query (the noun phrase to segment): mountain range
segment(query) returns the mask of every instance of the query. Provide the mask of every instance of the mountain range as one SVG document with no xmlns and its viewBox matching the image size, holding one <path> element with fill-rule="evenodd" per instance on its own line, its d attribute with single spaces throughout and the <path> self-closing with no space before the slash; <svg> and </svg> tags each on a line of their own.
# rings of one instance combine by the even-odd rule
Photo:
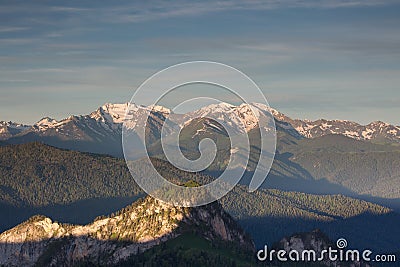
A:
<svg viewBox="0 0 400 267">
<path fill-rule="evenodd" d="M 358 140 L 366 140 L 376 142 L 383 142 L 400 143 L 400 127 L 377 121 L 364 126 L 355 122 L 340 120 L 326 120 L 322 119 L 314 121 L 293 119 L 260 103 L 244 104 L 237 106 L 224 103 L 210 105 L 186 114 L 174 114 L 167 108 L 159 106 L 149 106 L 131 105 L 130 110 L 133 120 L 129 122 L 129 127 L 134 129 L 143 126 L 145 122 L 144 114 L 146 110 L 150 110 L 152 119 L 148 121 L 149 128 L 160 130 L 160 123 L 166 116 L 171 114 L 179 116 L 180 124 L 187 125 L 192 117 L 203 117 L 211 114 L 220 118 L 234 129 L 242 129 L 238 125 L 242 122 L 248 132 L 257 127 L 257 120 L 252 111 L 261 114 L 270 114 L 274 116 L 277 129 L 299 138 L 313 138 L 333 134 L 343 135 Z M 0 140 L 10 143 L 21 143 L 29 141 L 38 141 L 64 148 L 76 149 L 88 152 L 99 152 L 116 156 L 121 156 L 120 142 L 121 130 L 128 104 L 106 104 L 100 107 L 95 111 L 87 115 L 71 116 L 59 121 L 46 117 L 31 125 L 26 125 L 10 122 L 0 122 Z M 110 145 L 104 147 L 104 143 Z"/>
<path fill-rule="evenodd" d="M 318 120 L 314 121 L 293 119 L 269 107 L 256 103 L 235 106 L 225 103 L 209 105 L 186 114 L 174 114 L 167 108 L 159 106 L 147 106 L 132 105 L 130 108 L 128 128 L 134 132 L 145 124 L 145 113 L 150 110 L 150 117 L 147 122 L 146 135 L 146 143 L 149 139 L 149 150 L 153 156 L 165 159 L 159 140 L 163 123 L 168 116 L 173 116 L 183 129 L 181 136 L 181 149 L 185 155 L 194 157 L 198 156 L 197 146 L 201 139 L 208 137 L 216 141 L 220 150 L 215 161 L 205 172 L 209 175 L 218 175 L 224 168 L 231 152 L 226 131 L 219 125 L 204 117 L 211 115 L 225 121 L 227 125 L 237 130 L 242 129 L 238 125 L 242 122 L 253 141 L 249 166 L 240 166 L 248 171 L 241 183 L 247 183 L 258 160 L 257 156 L 260 148 L 258 143 L 257 122 L 254 112 L 263 116 L 274 115 L 277 132 L 277 148 L 271 172 L 262 187 L 311 193 L 340 194 L 361 198 L 389 206 L 400 211 L 400 169 L 400 127 L 381 122 L 373 122 L 367 125 L 341 120 Z M 0 134 L 1 141 L 10 144 L 17 144 L 37 141 L 61 148 L 94 153 L 106 154 L 122 158 L 121 135 L 122 127 L 128 103 L 124 104 L 105 104 L 89 115 L 73 116 L 59 121 L 49 118 L 45 118 L 30 126 L 9 122 L 1 122 Z"/>
<path fill-rule="evenodd" d="M 32 126 L 9 122 L 0 122 L 0 211 L 3 219 L 0 225 L 1 231 L 14 227 L 0 235 L 1 264 L 14 264 L 14 258 L 29 265 L 38 262 L 43 265 L 64 262 L 109 264 L 156 261 L 151 255 L 165 255 L 171 258 L 177 253 L 193 255 L 179 244 L 187 242 L 211 246 L 211 252 L 219 242 L 232 241 L 240 247 L 239 251 L 247 250 L 252 244 L 241 228 L 249 234 L 258 248 L 277 241 L 296 232 L 311 231 L 318 227 L 333 240 L 345 235 L 357 248 L 371 247 L 377 251 L 397 253 L 400 249 L 396 244 L 400 233 L 397 226 L 400 220 L 400 127 L 380 122 L 361 125 L 354 122 L 335 120 L 321 120 L 313 121 L 292 119 L 277 111 L 257 103 L 237 106 L 222 103 L 204 107 L 186 114 L 176 114 L 161 106 L 133 106 L 130 115 L 134 118 L 126 125 L 134 132 L 146 123 L 144 114 L 151 110 L 146 131 L 153 163 L 158 171 L 173 183 L 195 182 L 201 184 L 209 183 L 224 170 L 231 151 L 226 130 L 213 120 L 204 118 L 209 115 L 223 119 L 233 130 L 240 131 L 238 125 L 243 124 L 250 137 L 253 150 L 243 178 L 237 186 L 217 204 L 188 210 L 165 206 L 149 197 L 122 208 L 145 195 L 132 178 L 122 157 L 121 139 L 122 125 L 128 104 L 106 104 L 88 115 L 74 116 L 58 121 L 50 118 L 44 118 Z M 180 146 L 186 156 L 195 158 L 198 154 L 197 147 L 200 140 L 208 137 L 215 141 L 220 152 L 211 166 L 201 173 L 188 173 L 175 168 L 166 161 L 159 140 L 162 125 L 168 116 L 174 116 L 182 128 Z M 264 184 L 255 193 L 249 193 L 246 187 L 258 160 L 259 146 L 258 125 L 253 112 L 266 116 L 270 113 L 274 116 L 277 133 L 277 149 L 271 170 Z M 183 224 L 173 218 L 159 221 L 161 209 L 183 214 Z M 195 258 L 221 263 L 221 258 L 204 251 Z M 140 220 L 133 219 L 144 204 L 149 204 L 150 215 Z M 220 218 L 233 237 L 230 241 L 220 226 L 205 218 Z M 155 232 L 148 247 L 140 235 L 150 229 Z M 249 261 L 248 255 L 242 255 L 232 265 Z M 176 225 L 180 225 L 169 235 L 163 227 Z M 137 161 L 139 170 L 146 174 L 146 166 Z M 104 250 L 115 252 L 105 257 Z M 47 217 L 68 223 L 58 223 Z M 220 253 L 236 254 L 231 250 Z M 30 217 L 35 214 L 46 215 Z"/>
</svg>

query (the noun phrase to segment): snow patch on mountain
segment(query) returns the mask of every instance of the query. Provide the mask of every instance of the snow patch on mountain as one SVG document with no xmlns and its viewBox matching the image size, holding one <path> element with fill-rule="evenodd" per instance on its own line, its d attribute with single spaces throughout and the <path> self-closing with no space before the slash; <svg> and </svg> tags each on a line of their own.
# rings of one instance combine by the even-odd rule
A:
<svg viewBox="0 0 400 267">
<path fill-rule="evenodd" d="M 71 140 L 99 140 L 111 135 L 114 139 L 121 135 L 123 122 L 128 129 L 135 131 L 142 128 L 147 123 L 152 131 L 160 131 L 166 117 L 174 118 L 179 127 L 185 127 L 195 118 L 212 118 L 231 128 L 236 133 L 248 132 L 258 127 L 258 116 L 274 117 L 276 128 L 298 138 L 314 138 L 329 134 L 337 134 L 360 140 L 372 140 L 377 138 L 391 141 L 400 142 L 400 127 L 379 121 L 372 122 L 367 125 L 361 125 L 355 122 L 344 120 L 327 120 L 321 119 L 313 121 L 293 119 L 264 104 L 258 103 L 242 104 L 238 106 L 222 102 L 217 104 L 212 104 L 185 114 L 175 114 L 169 109 L 158 105 L 144 106 L 128 103 L 117 104 L 107 103 L 88 115 L 72 116 L 59 121 L 46 117 L 31 126 L 10 122 L 0 122 L 0 140 L 6 140 L 15 136 L 33 132 L 41 136 L 62 136 Z M 273 126 L 270 121 L 265 130 L 269 131 Z M 151 117 L 146 120 L 148 113 Z"/>
<path fill-rule="evenodd" d="M 54 128 L 58 126 L 59 122 L 57 120 L 47 117 L 46 117 L 42 119 L 35 124 L 39 130 L 44 130 L 50 128 Z"/>
<path fill-rule="evenodd" d="M 358 140 L 371 140 L 377 138 L 382 138 L 391 141 L 400 142 L 400 131 L 398 127 L 382 122 L 378 121 L 365 125 L 358 124 L 358 123 L 345 120 L 326 120 L 322 119 L 314 121 L 293 119 L 287 117 L 283 119 L 291 124 L 301 135 L 307 138 L 314 138 L 330 134 L 334 134 L 343 135 Z"/>
<path fill-rule="evenodd" d="M 16 123 L 9 121 L 10 122 L 0 121 L 0 127 L 7 127 L 11 129 L 22 130 L 24 130 L 30 127 L 30 126 L 22 124 Z"/>
<path fill-rule="evenodd" d="M 257 128 L 259 125 L 259 117 L 262 116 L 270 117 L 270 108 L 262 104 L 257 103 L 253 103 L 249 104 L 244 103 L 238 106 L 235 106 L 224 102 L 220 102 L 222 103 L 208 105 L 198 110 L 187 113 L 184 117 L 184 121 L 182 125 L 186 125 L 191 119 L 198 118 L 209 118 L 214 120 L 219 121 L 228 126 L 235 132 L 241 133 L 248 132 L 253 129 Z M 268 125 L 268 127 L 272 127 L 272 125 Z"/>
<path fill-rule="evenodd" d="M 20 133 L 30 128 L 30 126 L 22 124 L 16 123 L 9 121 L 10 122 L 0 121 L 0 140 L 4 140 L 12 136 Z"/>
</svg>

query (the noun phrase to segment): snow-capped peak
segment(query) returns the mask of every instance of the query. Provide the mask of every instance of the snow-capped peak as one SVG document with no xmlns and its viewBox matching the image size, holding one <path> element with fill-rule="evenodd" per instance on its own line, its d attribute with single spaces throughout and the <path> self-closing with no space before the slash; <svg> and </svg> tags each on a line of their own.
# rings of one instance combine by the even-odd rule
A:
<svg viewBox="0 0 400 267">
<path fill-rule="evenodd" d="M 238 132 L 247 132 L 259 126 L 259 116 L 268 116 L 273 115 L 275 119 L 275 124 L 278 130 L 284 130 L 294 136 L 312 138 L 330 134 L 337 134 L 346 136 L 360 140 L 371 140 L 377 138 L 382 138 L 393 141 L 400 142 L 400 127 L 391 125 L 380 121 L 375 121 L 365 125 L 361 125 L 355 122 L 343 120 L 329 120 L 321 119 L 313 121 L 307 120 L 292 119 L 284 114 L 264 104 L 258 103 L 242 104 L 238 106 L 223 102 L 209 105 L 185 114 L 173 114 L 177 119 L 177 123 L 182 126 L 187 125 L 193 118 L 214 118 L 218 121 L 222 121 L 227 126 Z M 99 136 L 104 136 L 111 133 L 119 135 L 121 131 L 127 109 L 129 108 L 129 121 L 126 126 L 134 131 L 146 123 L 146 112 L 151 111 L 151 122 L 157 124 L 156 128 L 162 125 L 163 119 L 168 114 L 172 114 L 171 110 L 165 107 L 157 105 L 145 106 L 128 103 L 117 104 L 107 103 L 88 115 L 74 116 L 58 121 L 47 116 L 31 126 L 9 122 L 4 122 L 0 121 L 0 138 L 6 139 L 21 133 L 32 130 L 41 134 L 62 134 L 67 135 L 71 138 L 82 135 L 87 131 L 91 131 Z"/>
<path fill-rule="evenodd" d="M 237 107 L 235 106 L 225 102 L 221 102 L 217 104 L 211 104 L 203 107 L 198 110 L 194 111 L 195 112 L 199 114 L 203 114 L 206 115 L 211 113 L 226 112 L 230 112 L 233 108 Z"/>
<path fill-rule="evenodd" d="M 264 105 L 260 104 L 250 104 L 244 103 L 238 106 L 223 102 L 209 105 L 198 110 L 190 112 L 185 116 L 188 118 L 204 117 L 215 118 L 221 120 L 225 122 L 235 130 L 240 132 L 245 131 L 247 132 L 254 128 L 258 127 L 259 116 L 264 116 L 268 112 L 268 107 Z"/>
<path fill-rule="evenodd" d="M 380 128 L 389 126 L 389 124 L 381 121 L 376 121 L 372 122 L 365 126 L 376 127 L 380 127 Z"/>
<path fill-rule="evenodd" d="M 158 105 L 151 105 L 147 107 L 149 109 L 154 112 L 159 112 L 164 114 L 168 114 L 171 113 L 171 110 L 165 107 Z"/>
<path fill-rule="evenodd" d="M 49 117 L 45 117 L 43 118 L 34 125 L 40 126 L 47 127 L 52 127 L 58 123 L 58 121 Z"/>
<path fill-rule="evenodd" d="M 37 131 L 44 131 L 48 129 L 55 128 L 57 128 L 61 123 L 62 125 L 62 121 L 58 121 L 52 118 L 48 117 L 45 117 L 43 118 L 33 125 L 33 128 Z"/>
<path fill-rule="evenodd" d="M 170 109 L 158 105 L 142 106 L 131 103 L 114 104 L 108 103 L 102 106 L 95 111 L 90 114 L 90 117 L 98 121 L 106 122 L 111 123 L 118 124 L 122 124 L 124 121 L 126 113 L 129 109 L 129 113 L 133 113 L 138 112 L 141 110 L 148 110 L 154 112 L 158 112 L 166 114 L 171 113 Z"/>
<path fill-rule="evenodd" d="M 30 128 L 31 126 L 26 125 L 12 122 L 11 121 L 7 122 L 4 121 L 0 121 L 0 139 L 2 140 L 19 133 L 24 131 Z"/>
<path fill-rule="evenodd" d="M 22 124 L 11 122 L 12 121 L 7 122 L 3 121 L 0 121 L 0 127 L 8 127 L 14 129 L 24 130 L 29 128 L 31 126 Z"/>
<path fill-rule="evenodd" d="M 106 103 L 106 104 L 97 109 L 96 111 L 90 114 L 90 118 L 91 117 L 96 120 L 99 121 L 118 124 L 123 123 L 126 111 L 128 107 L 129 103 L 117 104 Z"/>
</svg>

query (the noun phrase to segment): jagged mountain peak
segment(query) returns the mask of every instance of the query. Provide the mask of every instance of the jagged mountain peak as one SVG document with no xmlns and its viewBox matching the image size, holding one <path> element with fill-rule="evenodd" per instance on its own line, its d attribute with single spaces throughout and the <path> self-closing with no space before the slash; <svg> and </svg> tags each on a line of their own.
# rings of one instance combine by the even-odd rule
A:
<svg viewBox="0 0 400 267">
<path fill-rule="evenodd" d="M 250 103 L 252 104 L 243 103 L 237 106 L 225 102 L 221 102 L 217 104 L 211 104 L 194 111 L 187 113 L 186 116 L 188 118 L 201 117 L 205 117 L 216 118 L 225 122 L 236 131 L 242 132 L 245 131 L 247 132 L 257 127 L 258 127 L 258 117 L 270 112 L 268 107 L 262 104 Z"/>
<path fill-rule="evenodd" d="M 121 132 L 127 109 L 129 106 L 129 111 L 126 125 L 128 129 L 136 131 L 142 127 L 148 122 L 150 133 L 155 142 L 160 133 L 161 128 L 166 117 L 173 116 L 181 127 L 188 125 L 194 117 L 211 117 L 223 121 L 226 126 L 239 133 L 248 132 L 258 127 L 258 116 L 268 116 L 272 114 L 275 119 L 275 125 L 278 131 L 286 133 L 298 139 L 305 138 L 314 138 L 326 135 L 335 134 L 343 135 L 358 140 L 375 140 L 387 142 L 400 142 L 400 127 L 391 125 L 380 121 L 372 122 L 366 125 L 361 125 L 353 121 L 320 119 L 316 121 L 293 119 L 280 112 L 261 103 L 246 103 L 236 106 L 225 102 L 214 104 L 183 114 L 175 114 L 169 109 L 159 105 L 144 106 L 131 103 L 106 103 L 88 115 L 72 116 L 59 121 L 49 118 L 44 118 L 34 125 L 29 126 L 8 122 L 0 122 L 0 140 L 8 140 L 12 143 L 18 143 L 30 141 L 40 141 L 64 148 L 77 149 L 75 145 L 71 147 L 66 142 L 84 141 L 89 143 L 85 145 L 82 151 L 106 153 L 121 156 L 121 148 L 103 151 L 105 144 L 112 144 L 120 147 Z M 97 142 L 101 142 L 103 147 L 95 150 L 91 149 Z M 145 116 L 148 111 L 151 111 L 149 121 Z M 52 140 L 47 143 L 46 138 L 50 138 Z M 168 127 L 167 132 L 172 132 Z M 60 141 L 64 144 L 59 145 Z M 140 138 L 144 137 L 139 134 Z"/>
<path fill-rule="evenodd" d="M 36 123 L 37 125 L 41 125 L 51 123 L 57 123 L 58 121 L 52 118 L 46 116 L 46 117 L 43 118 Z"/>
<path fill-rule="evenodd" d="M 91 223 L 86 225 L 71 225 L 54 222 L 49 218 L 44 216 L 35 216 L 23 223 L 5 232 L 0 235 L 0 264 L 32 266 L 45 255 L 49 256 L 52 263 L 62 264 L 83 261 L 110 265 L 115 264 L 161 243 L 187 233 L 196 233 L 209 240 L 221 240 L 227 242 L 233 242 L 243 249 L 254 251 L 254 244 L 227 212 L 225 212 L 219 203 L 215 202 L 201 207 L 191 208 L 176 207 L 148 196 L 135 202 L 131 205 L 108 217 L 99 217 Z M 55 250 L 54 244 L 59 244 Z"/>
<path fill-rule="evenodd" d="M 19 123 L 15 123 L 11 121 L 5 122 L 7 121 L 0 121 L 0 126 L 6 126 L 14 128 L 25 128 L 30 126 L 28 125 L 21 124 Z"/>
<path fill-rule="evenodd" d="M 120 104 L 106 103 L 95 111 L 90 114 L 89 116 L 97 121 L 105 123 L 109 125 L 114 124 L 120 125 L 125 121 L 126 113 L 129 109 L 129 115 L 132 115 L 133 121 L 135 116 L 139 116 L 143 115 L 144 111 L 149 111 L 153 114 L 154 113 L 160 113 L 164 115 L 171 113 L 171 110 L 162 106 L 157 105 L 153 105 L 147 106 L 137 105 L 133 103 L 122 103 Z"/>
<path fill-rule="evenodd" d="M 56 120 L 49 117 L 44 117 L 36 123 L 35 122 L 34 128 L 35 126 L 41 130 L 45 129 L 52 128 L 56 127 L 59 122 Z"/>
<path fill-rule="evenodd" d="M 129 103 L 115 104 L 110 103 L 106 103 L 95 111 L 90 114 L 89 116 L 94 119 L 101 122 L 110 124 L 114 123 L 115 124 L 119 124 L 123 123 L 125 116 L 126 111 L 128 107 Z"/>
<path fill-rule="evenodd" d="M 366 125 L 367 126 L 377 127 L 375 126 L 379 127 L 385 127 L 391 125 L 382 121 L 377 120 L 379 121 L 374 121 Z"/>
<path fill-rule="evenodd" d="M 4 140 L 22 132 L 30 128 L 30 126 L 22 124 L 16 123 L 9 121 L 10 122 L 0 121 L 0 140 Z"/>
<path fill-rule="evenodd" d="M 313 138 L 331 134 L 337 134 L 346 136 L 358 140 L 366 140 L 381 139 L 391 141 L 400 142 L 400 128 L 381 121 L 377 121 L 364 125 L 355 122 L 344 120 L 331 120 L 321 119 L 313 121 L 305 120 L 293 120 L 289 118 L 286 121 L 292 125 L 300 134 L 307 138 Z"/>
<path fill-rule="evenodd" d="M 153 112 L 159 112 L 164 114 L 168 114 L 171 113 L 171 110 L 165 107 L 158 105 L 151 105 L 147 107 L 149 109 Z"/>
<path fill-rule="evenodd" d="M 210 104 L 205 106 L 199 109 L 202 111 L 212 111 L 216 112 L 221 111 L 227 111 L 231 109 L 236 108 L 236 106 L 225 102 L 218 102 L 220 103 Z"/>
<path fill-rule="evenodd" d="M 315 251 L 315 259 L 316 259 L 322 256 L 324 260 L 320 260 L 320 265 L 325 266 L 363 266 L 368 267 L 372 266 L 368 263 L 363 261 L 361 257 L 357 258 L 351 258 L 347 261 L 340 261 L 339 257 L 335 260 L 330 259 L 327 254 L 322 254 L 324 250 L 328 250 L 330 246 L 330 248 L 338 250 L 338 245 L 331 240 L 326 234 L 319 229 L 314 229 L 313 231 L 307 232 L 296 233 L 289 236 L 285 237 L 278 242 L 274 244 L 274 249 L 278 251 L 279 250 L 284 250 L 287 254 L 292 251 L 296 251 L 301 255 L 305 251 Z M 314 262 L 313 257 L 309 259 L 306 258 L 305 262 Z M 346 247 L 340 248 L 346 253 Z M 347 247 L 347 242 L 344 238 L 344 242 L 346 242 Z"/>
</svg>

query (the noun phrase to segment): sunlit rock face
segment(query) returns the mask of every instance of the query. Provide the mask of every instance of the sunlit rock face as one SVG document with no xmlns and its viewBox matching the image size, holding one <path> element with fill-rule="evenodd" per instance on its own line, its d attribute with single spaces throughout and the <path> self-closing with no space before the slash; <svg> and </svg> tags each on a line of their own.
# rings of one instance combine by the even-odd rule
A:
<svg viewBox="0 0 400 267">
<path fill-rule="evenodd" d="M 194 208 L 175 207 L 150 197 L 146 197 L 110 216 L 97 218 L 94 222 L 87 225 L 72 225 L 55 222 L 44 216 L 35 216 L 23 223 L 5 232 L 0 235 L 0 265 L 15 266 L 31 266 L 45 262 L 57 266 L 68 266 L 80 262 L 86 262 L 99 263 L 104 265 L 115 264 L 154 246 L 183 234 L 188 231 L 195 231 L 210 240 L 221 240 L 234 242 L 243 248 L 249 250 L 254 250 L 254 245 L 232 218 L 221 208 L 220 204 L 215 202 L 205 206 Z"/>
</svg>

